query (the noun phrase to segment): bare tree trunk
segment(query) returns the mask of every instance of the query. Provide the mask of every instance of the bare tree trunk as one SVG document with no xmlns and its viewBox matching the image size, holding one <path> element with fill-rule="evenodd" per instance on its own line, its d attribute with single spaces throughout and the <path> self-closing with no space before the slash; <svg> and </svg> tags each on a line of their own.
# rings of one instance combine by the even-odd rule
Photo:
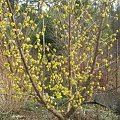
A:
<svg viewBox="0 0 120 120">
<path fill-rule="evenodd" d="M 14 10 L 14 4 L 15 0 L 10 0 L 12 10 Z"/>
<path fill-rule="evenodd" d="M 45 26 L 45 21 L 43 16 L 43 66 L 42 64 L 43 70 L 42 83 L 43 86 L 44 84 L 45 72 L 45 64 L 44 66 L 45 58 L 45 30 L 44 32 Z M 42 94 L 44 94 L 44 90 L 42 90 Z M 43 12 L 43 14 L 44 14 L 44 13 Z"/>
<path fill-rule="evenodd" d="M 119 69 L 118 65 L 119 67 L 118 63 L 119 65 L 118 58 L 119 58 L 118 51 L 119 53 L 118 46 L 118 40 L 117 38 L 116 45 L 116 73 L 115 76 L 116 80 L 115 84 L 116 82 L 115 88 L 116 86 L 116 92 L 118 89 L 118 67 Z"/>
</svg>

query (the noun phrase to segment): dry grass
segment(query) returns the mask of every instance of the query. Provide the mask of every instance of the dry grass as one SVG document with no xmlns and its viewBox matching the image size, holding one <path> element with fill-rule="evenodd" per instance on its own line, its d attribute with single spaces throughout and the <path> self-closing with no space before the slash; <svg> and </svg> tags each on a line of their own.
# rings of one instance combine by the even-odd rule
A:
<svg viewBox="0 0 120 120">
<path fill-rule="evenodd" d="M 43 107 L 40 105 L 34 102 L 27 101 L 29 102 L 21 109 L 17 112 L 13 112 L 6 115 L 5 114 L 1 116 L 0 117 L 1 119 L 0 120 L 57 120 L 57 118 L 56 118 L 49 112 Z M 120 120 L 120 116 L 112 111 L 109 110 L 105 108 L 98 105 L 84 105 L 82 110 L 80 109 L 77 110 L 73 116 L 71 116 L 70 120 Z"/>
</svg>

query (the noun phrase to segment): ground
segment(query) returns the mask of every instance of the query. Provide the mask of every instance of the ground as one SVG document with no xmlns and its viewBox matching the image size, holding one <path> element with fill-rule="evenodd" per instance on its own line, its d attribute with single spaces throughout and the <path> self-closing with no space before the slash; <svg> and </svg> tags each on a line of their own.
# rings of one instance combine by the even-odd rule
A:
<svg viewBox="0 0 120 120">
<path fill-rule="evenodd" d="M 0 116 L 0 120 L 58 120 L 55 117 L 44 108 L 40 105 L 35 103 L 30 103 L 26 104 L 23 108 L 22 107 L 19 111 L 15 112 L 1 113 Z M 116 113 L 113 111 L 107 109 L 99 105 L 88 104 L 81 106 L 83 107 L 82 110 L 82 115 L 79 109 L 76 112 L 71 118 L 70 120 L 120 120 L 120 115 Z"/>
</svg>

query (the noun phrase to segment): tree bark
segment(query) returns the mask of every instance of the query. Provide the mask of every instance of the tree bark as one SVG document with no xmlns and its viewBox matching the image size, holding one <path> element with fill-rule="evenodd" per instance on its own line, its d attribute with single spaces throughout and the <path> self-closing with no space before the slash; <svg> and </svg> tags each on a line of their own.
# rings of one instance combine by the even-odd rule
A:
<svg viewBox="0 0 120 120">
<path fill-rule="evenodd" d="M 14 4 L 15 0 L 10 0 L 12 10 L 14 10 Z"/>
</svg>

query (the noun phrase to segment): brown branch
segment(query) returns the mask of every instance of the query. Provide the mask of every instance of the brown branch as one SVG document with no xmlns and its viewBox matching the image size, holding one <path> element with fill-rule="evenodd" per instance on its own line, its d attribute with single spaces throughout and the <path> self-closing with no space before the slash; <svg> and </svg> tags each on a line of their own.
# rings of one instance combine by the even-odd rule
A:
<svg viewBox="0 0 120 120">
<path fill-rule="evenodd" d="M 35 92 L 36 92 L 36 94 L 39 99 L 37 99 L 39 103 L 40 102 L 42 104 L 51 112 L 58 118 L 62 120 L 64 120 L 64 118 L 61 113 L 60 113 L 55 109 L 50 107 L 49 109 L 47 106 L 47 104 L 45 100 L 41 94 L 40 93 L 36 86 L 32 77 L 29 71 L 28 67 L 26 63 L 24 54 L 22 49 L 21 46 L 17 32 L 15 30 L 16 40 L 17 46 L 21 56 L 21 59 L 22 61 L 27 74 L 29 77 L 29 79 L 33 87 Z M 6 0 L 10 13 L 12 14 L 11 19 L 11 20 L 14 24 L 15 22 L 13 15 L 13 13 L 10 2 L 9 0 Z M 14 29 L 18 29 L 17 28 L 16 24 L 15 24 Z"/>
<path fill-rule="evenodd" d="M 71 14 L 69 11 L 69 21 L 68 19 L 69 24 L 68 33 L 69 31 L 68 42 L 68 70 L 69 76 L 68 77 L 69 81 L 69 85 L 70 97 L 72 93 L 72 89 L 71 78 Z M 67 107 L 67 111 L 69 111 L 70 107 L 70 102 L 69 102 Z"/>
<path fill-rule="evenodd" d="M 96 41 L 95 54 L 94 52 L 93 62 L 91 66 L 91 71 L 87 74 L 89 74 L 89 76 L 86 81 L 86 89 L 82 91 L 81 95 L 82 93 L 83 97 L 85 94 L 85 90 L 86 92 L 89 88 L 90 82 L 92 77 L 90 76 L 93 74 L 95 67 L 96 60 L 98 55 L 99 49 L 99 45 L 102 34 L 102 30 L 104 21 L 104 17 L 101 17 L 101 20 L 99 28 L 98 36 Z M 103 7 L 105 7 L 104 5 Z"/>
<path fill-rule="evenodd" d="M 99 45 L 102 34 L 102 31 L 104 19 L 102 16 L 99 28 L 98 37 L 97 37 L 95 51 L 93 61 L 91 70 L 89 74 L 89 76 L 86 83 L 86 89 L 82 91 L 81 95 L 82 94 L 84 96 L 86 90 L 90 89 L 89 88 L 91 78 L 91 74 L 93 74 L 94 70 L 97 57 L 99 50 Z M 71 109 L 66 113 L 65 117 L 67 118 L 71 116 L 71 114 L 73 114 L 76 110 L 76 108 L 75 107 L 71 107 Z"/>
</svg>

